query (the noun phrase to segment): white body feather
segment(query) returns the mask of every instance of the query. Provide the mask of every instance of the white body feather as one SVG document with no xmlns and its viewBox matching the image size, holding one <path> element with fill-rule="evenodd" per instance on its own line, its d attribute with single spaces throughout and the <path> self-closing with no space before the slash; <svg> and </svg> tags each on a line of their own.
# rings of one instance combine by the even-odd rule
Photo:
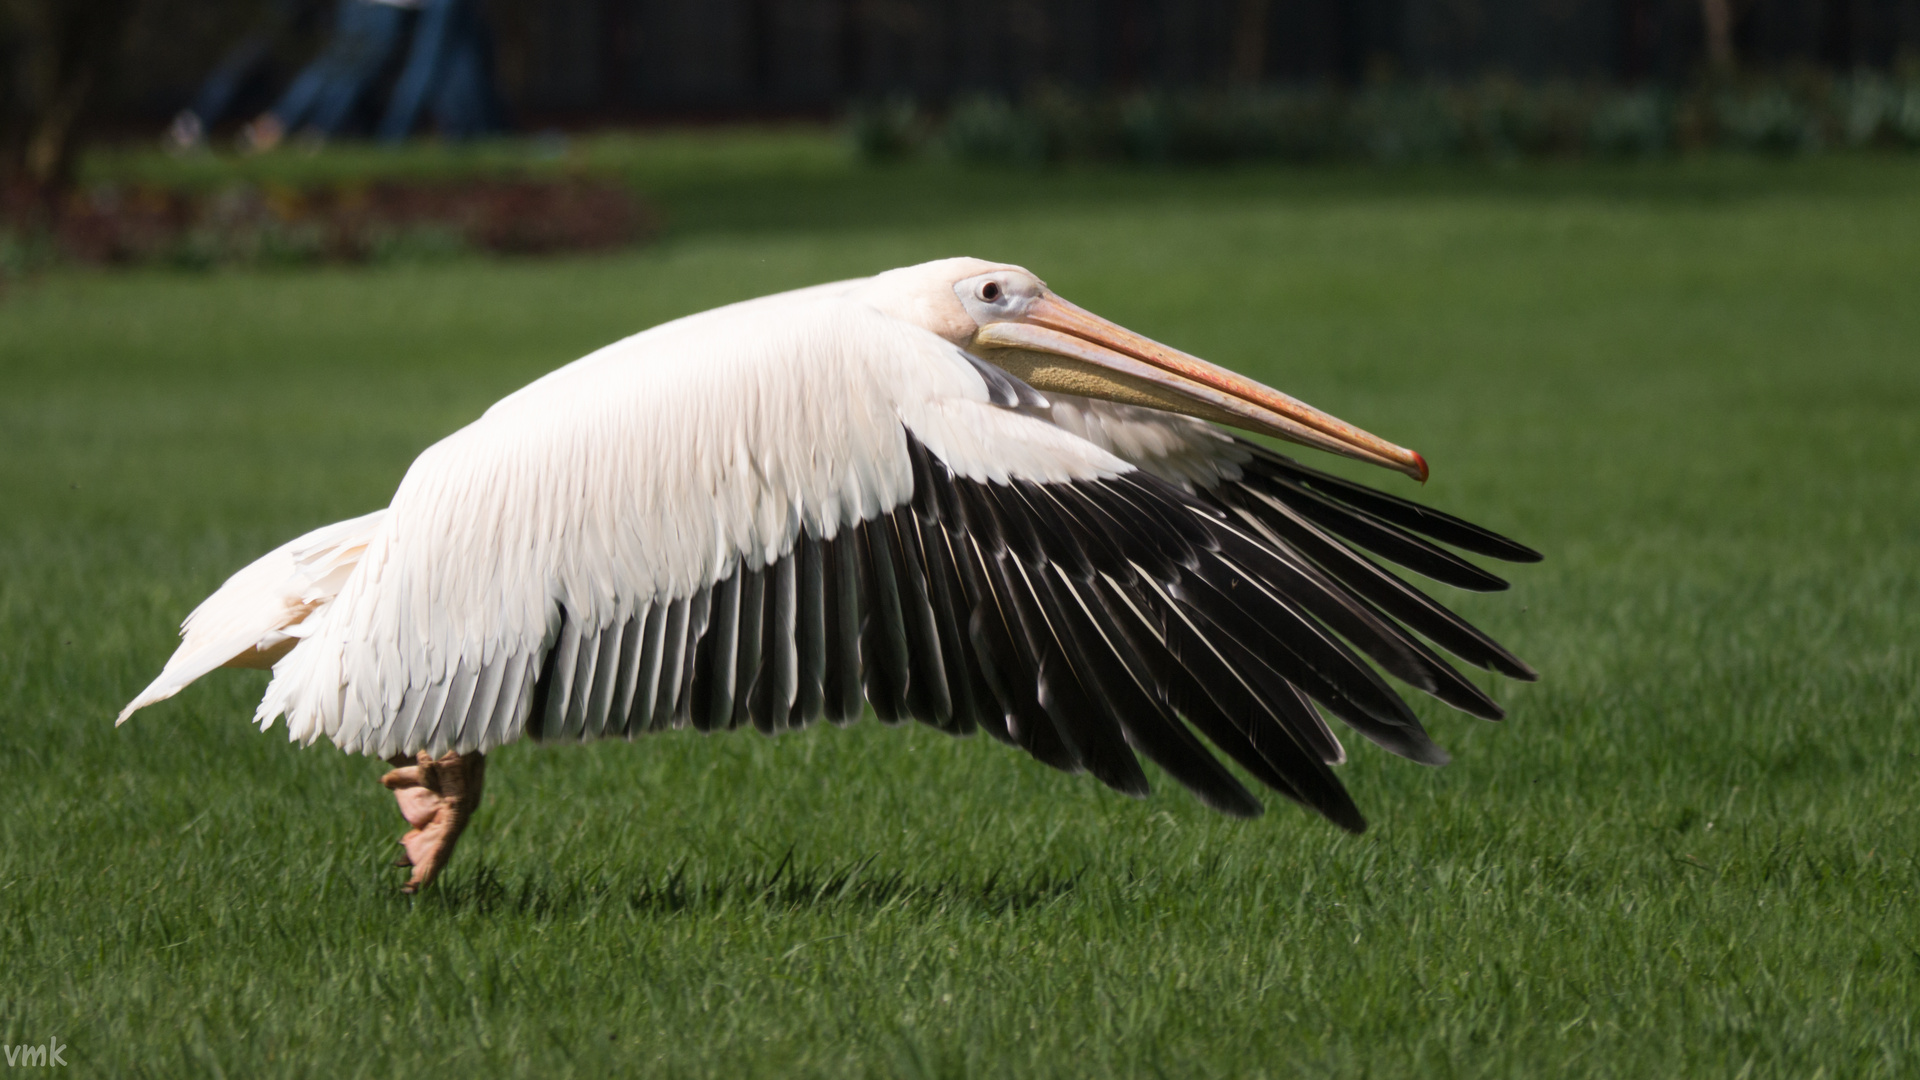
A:
<svg viewBox="0 0 1920 1080">
<path fill-rule="evenodd" d="M 523 733 L 542 657 L 556 642 L 564 612 L 588 634 L 714 584 L 738 566 L 761 567 L 791 551 L 802 528 L 824 537 L 905 503 L 913 491 L 906 430 L 963 477 L 1052 482 L 1113 476 L 1138 464 L 1171 481 L 1205 483 L 1237 473 L 1232 444 L 1207 424 L 1153 411 L 1081 399 L 1057 399 L 1051 412 L 996 407 L 977 364 L 948 340 L 887 312 L 866 282 L 845 282 L 751 301 L 670 322 L 606 347 L 525 387 L 419 456 L 386 510 L 314 531 L 241 570 L 187 619 L 183 643 L 162 674 L 121 716 L 169 696 L 212 669 L 296 643 L 279 661 L 255 719 L 265 728 L 284 714 L 290 737 L 307 744 L 324 735 L 344 749 L 375 754 L 488 750 Z"/>
</svg>

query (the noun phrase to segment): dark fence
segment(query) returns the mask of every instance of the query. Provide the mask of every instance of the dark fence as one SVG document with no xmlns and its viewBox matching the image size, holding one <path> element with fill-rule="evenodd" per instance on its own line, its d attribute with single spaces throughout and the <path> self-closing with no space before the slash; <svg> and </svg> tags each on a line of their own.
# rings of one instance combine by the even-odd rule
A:
<svg viewBox="0 0 1920 1080">
<path fill-rule="evenodd" d="M 1709 58 L 1708 11 L 1725 12 L 1733 62 L 1742 71 L 1893 69 L 1920 56 L 1920 0 L 698 0 L 490 0 L 502 88 L 520 117 L 531 122 L 827 114 L 855 101 L 904 96 L 937 105 L 980 93 L 1015 98 L 1046 86 L 1078 93 L 1255 85 L 1360 85 L 1385 81 L 1464 80 L 1499 74 L 1526 81 L 1680 84 L 1701 73 Z M 195 82 L 259 15 L 259 0 L 149 0 L 135 30 L 111 110 L 127 121 L 163 116 L 187 100 Z M 326 20 L 318 19 L 280 46 L 286 70 L 310 52 Z"/>
</svg>

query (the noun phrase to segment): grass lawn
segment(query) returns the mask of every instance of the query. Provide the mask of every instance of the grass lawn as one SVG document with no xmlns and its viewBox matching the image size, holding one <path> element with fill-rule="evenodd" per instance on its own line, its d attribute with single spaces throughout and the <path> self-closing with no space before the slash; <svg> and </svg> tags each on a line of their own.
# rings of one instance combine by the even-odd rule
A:
<svg viewBox="0 0 1920 1080">
<path fill-rule="evenodd" d="M 710 173 L 658 165 L 666 240 L 621 258 L 235 273 L 53 274 L 0 295 L 0 1043 L 61 1042 L 76 1074 L 845 1076 L 1910 1076 L 1920 1072 L 1920 832 L 1914 794 L 1920 690 L 1920 164 L 1868 159 L 1372 172 L 1075 173 L 862 172 L 805 146 Z M 1455 764 L 1427 770 L 1353 740 L 1344 776 L 1374 828 L 1351 838 L 1281 801 L 1250 824 L 1214 817 L 1171 783 L 1135 802 L 989 742 L 867 723 L 779 737 L 674 735 L 585 747 L 509 746 L 493 759 L 487 804 L 441 885 L 411 901 L 388 863 L 402 824 L 372 762 L 248 727 L 265 675 L 223 671 L 116 732 L 110 718 L 161 666 L 180 618 L 231 571 L 301 530 L 383 506 L 412 456 L 538 373 L 658 320 L 763 292 L 961 252 L 1027 263 L 1075 302 L 1264 380 L 1427 455 L 1435 473 L 1424 497 L 1545 551 L 1505 595 L 1447 597 L 1542 671 L 1539 684 L 1495 688 L 1513 715 L 1498 726 L 1419 706 Z"/>
</svg>

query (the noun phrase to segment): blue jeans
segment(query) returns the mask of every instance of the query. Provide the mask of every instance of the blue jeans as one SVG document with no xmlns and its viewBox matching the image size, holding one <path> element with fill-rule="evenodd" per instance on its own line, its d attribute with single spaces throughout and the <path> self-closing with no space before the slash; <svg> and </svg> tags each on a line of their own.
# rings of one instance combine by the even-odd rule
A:
<svg viewBox="0 0 1920 1080">
<path fill-rule="evenodd" d="M 423 107 L 429 106 L 440 134 L 452 138 L 465 138 L 501 129 L 502 117 L 492 78 L 492 40 L 476 0 L 430 0 L 422 10 L 409 55 L 379 129 L 379 137 L 388 142 L 404 141 L 416 125 Z"/>
<path fill-rule="evenodd" d="M 354 109 L 398 50 L 413 12 L 368 0 L 340 0 L 334 36 L 323 51 L 296 78 L 277 104 L 270 111 L 287 131 L 308 127 L 326 135 L 336 134 L 350 119 Z"/>
<path fill-rule="evenodd" d="M 225 118 L 244 88 L 272 68 L 272 51 L 275 43 L 299 27 L 312 14 L 313 0 L 273 0 L 262 20 L 235 46 L 226 53 L 217 67 L 204 80 L 190 107 L 208 129 Z"/>
</svg>

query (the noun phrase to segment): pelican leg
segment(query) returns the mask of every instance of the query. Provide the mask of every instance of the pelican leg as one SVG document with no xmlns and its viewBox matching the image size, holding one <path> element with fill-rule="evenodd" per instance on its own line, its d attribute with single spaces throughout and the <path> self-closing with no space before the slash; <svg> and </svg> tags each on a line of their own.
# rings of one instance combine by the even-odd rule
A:
<svg viewBox="0 0 1920 1080">
<path fill-rule="evenodd" d="M 436 760 L 423 750 L 412 765 L 404 755 L 389 761 L 398 767 L 382 776 L 382 784 L 394 792 L 401 812 L 412 827 L 399 841 L 405 850 L 394 865 L 412 867 L 412 875 L 401 891 L 412 895 L 432 881 L 450 860 L 454 847 L 481 799 L 485 763 L 483 753 L 461 754 L 450 752 Z"/>
</svg>

